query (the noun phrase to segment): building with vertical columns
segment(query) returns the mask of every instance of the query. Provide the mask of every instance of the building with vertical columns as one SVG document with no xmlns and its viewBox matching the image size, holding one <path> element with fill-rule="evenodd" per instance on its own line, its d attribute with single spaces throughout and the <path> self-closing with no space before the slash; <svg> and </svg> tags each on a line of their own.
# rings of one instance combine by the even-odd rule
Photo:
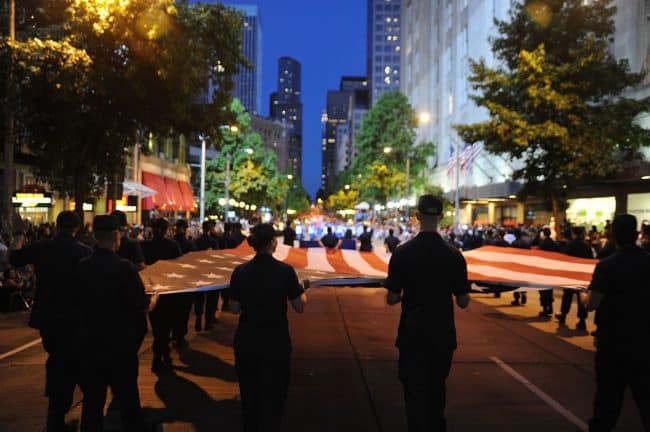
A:
<svg viewBox="0 0 650 432">
<path fill-rule="evenodd" d="M 290 57 L 281 57 L 278 61 L 278 74 L 277 91 L 272 93 L 270 101 L 270 118 L 282 122 L 287 125 L 288 131 L 288 149 L 286 170 L 297 178 L 301 178 L 302 162 L 302 131 L 303 105 L 301 99 L 301 64 L 296 60 Z"/>
<path fill-rule="evenodd" d="M 409 0 L 368 0 L 367 21 L 367 75 L 371 91 L 371 105 L 375 103 L 383 93 L 400 90 L 401 70 L 401 55 L 402 43 L 401 39 L 402 27 L 400 12 L 401 4 Z"/>
<path fill-rule="evenodd" d="M 518 202 L 513 198 L 520 185 L 511 181 L 512 173 L 521 163 L 481 151 L 469 169 L 461 174 L 458 185 L 453 152 L 458 147 L 461 151 L 467 146 L 460 141 L 453 128 L 454 124 L 479 122 L 486 119 L 487 112 L 476 106 L 469 97 L 472 91 L 468 78 L 470 72 L 468 60 L 484 58 L 489 67 L 497 65 L 488 38 L 495 33 L 494 19 L 507 20 L 513 0 L 403 0 L 401 13 L 402 29 L 402 70 L 401 91 L 407 96 L 417 112 L 430 112 L 432 121 L 419 127 L 417 141 L 430 141 L 437 144 L 437 156 L 431 169 L 432 183 L 441 187 L 452 196 L 458 188 L 462 201 L 460 218 L 462 223 L 548 223 L 551 214 L 540 204 Z M 618 0 L 615 22 L 617 30 L 611 48 L 617 58 L 628 58 L 632 70 L 637 72 L 648 65 L 648 43 L 650 0 Z M 628 200 L 624 193 L 616 192 L 613 184 L 575 190 L 575 200 L 571 202 L 568 215 L 593 214 L 593 217 L 573 219 L 582 223 L 596 224 L 610 218 L 615 209 L 622 211 L 631 210 L 622 202 Z M 639 181 L 645 169 L 641 163 L 635 179 L 624 180 L 629 184 L 628 191 L 637 191 L 645 185 Z M 650 95 L 648 79 L 642 85 L 630 91 L 631 96 L 640 97 Z M 635 202 L 646 202 L 641 207 L 647 209 L 650 220 L 650 194 L 646 197 L 633 196 Z M 576 201 L 584 195 L 589 198 L 607 198 L 599 201 Z M 650 123 L 650 116 L 640 116 L 639 121 Z M 598 218 L 596 206 L 605 209 Z M 650 189 L 650 184 L 645 184 L 646 190 Z"/>
</svg>

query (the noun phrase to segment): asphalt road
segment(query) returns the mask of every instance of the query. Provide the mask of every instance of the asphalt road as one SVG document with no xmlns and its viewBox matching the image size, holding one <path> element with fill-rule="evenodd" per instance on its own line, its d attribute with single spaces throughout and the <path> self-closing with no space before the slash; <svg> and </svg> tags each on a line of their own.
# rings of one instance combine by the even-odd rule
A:
<svg viewBox="0 0 650 432">
<path fill-rule="evenodd" d="M 456 310 L 459 345 L 448 383 L 447 417 L 450 431 L 517 431 L 536 432 L 585 430 L 585 424 L 590 415 L 594 390 L 593 348 L 586 343 L 591 337 L 535 318 L 536 306 L 510 308 L 508 293 L 501 300 L 479 293 L 466 311 Z M 286 410 L 285 431 L 406 431 L 401 385 L 397 379 L 397 352 L 393 345 L 400 308 L 386 306 L 382 289 L 313 288 L 309 292 L 309 302 L 304 315 L 291 314 L 290 319 L 294 348 L 292 381 Z M 237 316 L 221 314 L 218 328 L 214 332 L 189 333 L 190 349 L 174 353 L 175 373 L 157 377 L 149 371 L 151 359 L 150 338 L 146 339 L 141 352 L 140 392 L 147 419 L 162 431 L 241 430 L 237 384 L 231 343 Z M 39 431 L 43 428 L 46 400 L 42 397 L 45 355 L 39 343 L 10 356 L 4 354 L 39 337 L 25 326 L 26 314 L 0 315 L 0 431 Z M 617 431 L 641 431 L 638 415 L 628 395 Z M 108 407 L 107 430 L 119 431 L 119 418 L 114 409 Z M 75 406 L 69 415 L 71 422 L 79 418 L 81 395 L 77 394 Z M 529 295 L 529 303 L 536 301 L 537 296 Z"/>
</svg>

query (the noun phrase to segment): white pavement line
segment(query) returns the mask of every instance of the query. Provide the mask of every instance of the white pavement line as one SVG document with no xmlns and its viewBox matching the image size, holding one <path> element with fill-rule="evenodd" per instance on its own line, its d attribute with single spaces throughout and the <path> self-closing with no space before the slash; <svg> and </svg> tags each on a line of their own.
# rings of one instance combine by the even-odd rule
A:
<svg viewBox="0 0 650 432">
<path fill-rule="evenodd" d="M 546 403 L 557 412 L 583 431 L 588 432 L 588 426 L 587 424 L 558 402 L 529 381 L 515 370 L 500 359 L 496 357 L 488 357 L 507 373 Z"/>
<path fill-rule="evenodd" d="M 19 347 L 15 349 L 2 354 L 0 354 L 0 360 L 3 360 L 20 352 L 21 352 L 38 344 L 40 344 L 42 339 L 39 338 Z"/>
</svg>

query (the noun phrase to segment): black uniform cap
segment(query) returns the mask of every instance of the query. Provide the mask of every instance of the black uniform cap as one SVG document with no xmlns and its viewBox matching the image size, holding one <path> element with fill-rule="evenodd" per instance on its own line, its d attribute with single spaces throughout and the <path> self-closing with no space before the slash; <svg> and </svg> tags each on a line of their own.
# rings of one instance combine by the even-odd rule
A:
<svg viewBox="0 0 650 432">
<path fill-rule="evenodd" d="M 119 210 L 115 210 L 110 213 L 110 215 L 116 218 L 121 228 L 129 225 L 127 221 L 127 217 L 125 213 Z"/>
<path fill-rule="evenodd" d="M 420 196 L 417 208 L 419 213 L 426 215 L 433 215 L 438 216 L 442 214 L 443 205 L 441 200 L 433 195 L 429 194 L 424 195 Z"/>
<path fill-rule="evenodd" d="M 93 229 L 96 231 L 102 231 L 107 232 L 114 231 L 118 230 L 120 225 L 118 220 L 115 216 L 109 215 L 99 215 L 94 218 L 93 223 Z"/>
</svg>

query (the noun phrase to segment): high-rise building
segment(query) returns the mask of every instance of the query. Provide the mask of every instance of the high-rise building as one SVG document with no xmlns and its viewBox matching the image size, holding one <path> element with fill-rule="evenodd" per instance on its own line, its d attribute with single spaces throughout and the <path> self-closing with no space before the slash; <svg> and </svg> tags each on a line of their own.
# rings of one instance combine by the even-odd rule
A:
<svg viewBox="0 0 650 432">
<path fill-rule="evenodd" d="M 348 123 L 349 123 L 347 130 L 350 137 L 345 140 L 347 144 L 340 147 L 345 154 L 337 154 L 337 158 L 341 163 L 336 170 L 338 172 L 351 167 L 354 158 L 357 152 L 356 143 L 356 138 L 361 126 L 363 120 L 367 114 L 370 106 L 370 92 L 367 77 L 361 76 L 343 76 L 340 82 L 340 91 L 350 92 L 350 107 Z"/>
<path fill-rule="evenodd" d="M 244 14 L 244 20 L 242 30 L 242 52 L 252 66 L 248 67 L 240 66 L 238 72 L 234 78 L 233 96 L 240 100 L 249 113 L 257 115 L 260 111 L 261 107 L 262 75 L 262 25 L 258 6 L 254 5 L 227 5 L 238 10 Z"/>
<path fill-rule="evenodd" d="M 351 108 L 351 93 L 347 91 L 331 90 L 327 94 L 327 108 L 322 118 L 323 126 L 321 187 L 327 194 L 331 193 L 335 184 L 337 169 L 337 136 L 341 134 L 339 126 L 349 124 Z"/>
<path fill-rule="evenodd" d="M 368 21 L 367 32 L 367 74 L 371 89 L 371 104 L 375 103 L 383 93 L 400 90 L 401 72 L 401 55 L 402 37 L 401 8 L 402 0 L 368 0 L 368 6 L 367 17 Z"/>
<path fill-rule="evenodd" d="M 251 118 L 251 126 L 252 130 L 260 135 L 264 147 L 274 152 L 277 158 L 276 165 L 280 172 L 288 172 L 289 162 L 288 154 L 289 152 L 289 128 L 286 127 L 286 122 L 278 120 L 269 119 L 253 115 Z"/>
<path fill-rule="evenodd" d="M 301 178 L 302 163 L 302 129 L 303 107 L 301 99 L 301 64 L 296 60 L 290 57 L 281 57 L 278 62 L 278 72 L 277 91 L 271 94 L 270 105 L 270 117 L 272 119 L 284 122 L 288 128 L 289 149 L 288 154 L 287 170 L 297 178 Z"/>
</svg>

